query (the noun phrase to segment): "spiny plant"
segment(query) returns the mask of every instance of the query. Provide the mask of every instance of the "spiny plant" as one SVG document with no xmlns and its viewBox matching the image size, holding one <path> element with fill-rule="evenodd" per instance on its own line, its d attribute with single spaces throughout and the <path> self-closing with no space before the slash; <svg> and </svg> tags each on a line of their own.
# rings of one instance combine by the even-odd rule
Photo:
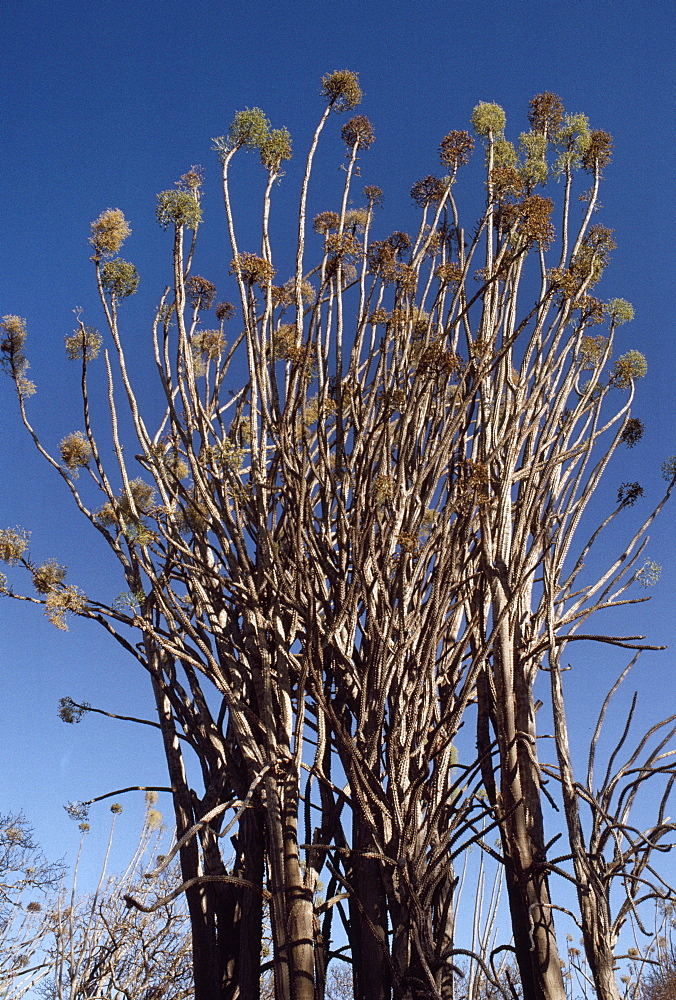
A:
<svg viewBox="0 0 676 1000">
<path fill-rule="evenodd" d="M 625 299 L 601 300 L 597 291 L 616 245 L 611 229 L 595 220 L 602 174 L 610 162 L 611 138 L 545 92 L 528 105 L 529 130 L 511 142 L 503 108 L 482 102 L 469 117 L 486 164 L 479 221 L 464 224 L 455 194 L 477 140 L 466 130 L 449 131 L 439 142 L 441 177 L 427 175 L 409 188 L 420 217 L 414 232 L 377 230 L 382 189 L 369 183 L 354 207 L 350 200 L 376 131 L 361 113 L 344 124 L 343 186 L 309 224 L 307 208 L 315 151 L 332 113 L 352 112 L 362 99 L 357 74 L 341 69 L 322 78 L 323 111 L 311 141 L 300 185 L 294 265 L 286 271 L 269 232 L 272 197 L 292 140 L 257 108 L 241 111 L 213 145 L 220 161 L 234 299 L 214 307 L 218 326 L 202 324 L 218 293 L 211 279 L 192 273 L 202 216 L 202 172 L 194 166 L 157 200 L 157 222 L 172 233 L 172 284 L 160 298 L 150 335 L 164 410 L 156 414 L 133 384 L 124 351 L 127 300 L 136 289 L 137 269 L 116 257 L 131 229 L 117 208 L 92 223 L 93 262 L 105 322 L 110 432 L 93 428 L 89 376 L 103 337 L 80 318 L 65 347 L 79 367 L 84 427 L 62 438 L 56 458 L 29 422 L 24 321 L 5 316 L 1 346 L 4 367 L 15 383 L 21 420 L 83 515 L 120 562 L 123 589 L 111 602 L 81 593 L 54 562 L 31 563 L 27 534 L 13 527 L 0 533 L 0 555 L 10 567 L 30 572 L 38 596 L 5 593 L 41 605 L 58 628 L 73 616 L 98 622 L 150 676 L 169 770 L 182 878 L 190 913 L 196 1000 L 259 995 L 264 901 L 269 906 L 275 991 L 280 1000 L 321 999 L 333 957 L 336 913 L 347 933 L 355 996 L 376 1000 L 451 996 L 459 957 L 469 957 L 479 982 L 503 989 L 493 963 L 507 944 L 464 946 L 457 871 L 475 844 L 504 871 L 516 961 L 525 1000 L 561 1000 L 565 995 L 556 930 L 560 879 L 574 886 L 590 977 L 603 1000 L 616 1000 L 615 951 L 621 930 L 666 883 L 653 862 L 673 841 L 674 826 L 663 814 L 674 777 L 670 720 L 649 729 L 620 765 L 628 727 L 598 786 L 593 778 L 606 702 L 590 748 L 587 781 L 572 768 L 562 675 L 578 641 L 644 651 L 643 636 L 605 635 L 583 629 L 596 612 L 641 601 L 632 588 L 656 576 L 644 558 L 647 528 L 674 488 L 676 459 L 665 461 L 666 490 L 617 558 L 591 576 L 588 568 L 602 531 L 644 496 L 640 483 L 623 483 L 596 527 L 588 527 L 603 500 L 598 486 L 619 446 L 637 444 L 643 425 L 633 411 L 636 383 L 648 370 L 637 348 L 617 355 L 617 329 L 634 314 Z M 257 150 L 264 173 L 260 241 L 244 243 L 229 178 L 237 156 Z M 664 781 L 655 824 L 638 837 L 629 813 L 639 791 Z M 546 700 L 555 731 L 544 745 L 536 713 Z M 195 790 L 185 758 L 195 756 L 202 785 Z M 122 441 L 120 408 L 133 429 Z M 232 830 L 232 857 L 222 848 Z M 583 201 L 572 200 L 581 177 Z M 234 337 L 224 330 L 237 314 Z"/>
</svg>

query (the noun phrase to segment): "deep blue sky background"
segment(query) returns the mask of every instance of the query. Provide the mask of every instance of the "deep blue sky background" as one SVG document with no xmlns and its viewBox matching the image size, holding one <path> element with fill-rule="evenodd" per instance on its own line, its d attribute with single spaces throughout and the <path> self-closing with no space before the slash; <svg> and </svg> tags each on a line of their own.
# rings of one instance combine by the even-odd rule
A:
<svg viewBox="0 0 676 1000">
<path fill-rule="evenodd" d="M 74 327 L 73 308 L 83 306 L 85 322 L 103 327 L 89 260 L 89 223 L 106 207 L 122 207 L 134 231 L 123 252 L 141 271 L 141 290 L 126 308 L 126 335 L 142 380 L 152 311 L 170 274 L 171 239 L 154 222 L 155 194 L 173 183 L 192 164 L 202 163 L 206 174 L 205 218 L 196 270 L 216 282 L 220 298 L 228 296 L 229 261 L 216 157 L 210 139 L 225 132 L 236 109 L 260 105 L 276 125 L 290 128 L 295 152 L 277 196 L 272 233 L 284 244 L 308 143 L 323 106 L 318 90 L 323 73 L 346 67 L 358 72 L 365 95 L 360 111 L 371 118 L 378 140 L 362 161 L 363 183 L 376 183 L 386 191 L 380 236 L 416 225 L 408 191 L 418 177 L 439 171 L 436 149 L 445 132 L 468 127 L 471 110 L 478 101 L 497 101 L 507 110 L 509 138 L 526 129 L 527 101 L 547 89 L 614 136 L 615 152 L 601 195 L 599 221 L 615 230 L 618 248 L 599 292 L 605 298 L 621 296 L 634 303 L 636 320 L 619 331 L 619 350 L 639 349 L 648 357 L 648 376 L 638 387 L 635 412 L 647 425 L 645 441 L 623 455 L 608 477 L 611 495 L 622 481 L 641 479 L 648 498 L 625 516 L 627 532 L 661 492 L 660 463 L 676 451 L 674 388 L 673 8 L 667 2 L 633 3 L 626 0 L 361 0 L 247 0 L 117 0 L 104 2 L 4 0 L 0 17 L 3 41 L 0 113 L 2 180 L 0 187 L 0 313 L 27 317 L 32 376 L 39 388 L 29 411 L 51 447 L 81 423 L 70 399 L 78 378 L 64 358 L 63 339 Z M 57 721 L 56 702 L 65 694 L 120 713 L 152 714 L 146 678 L 93 627 L 76 623 L 62 635 L 33 607 L 0 601 L 0 811 L 24 810 L 49 855 L 73 854 L 78 833 L 61 806 L 131 783 L 165 784 L 164 764 L 153 731 L 92 717 L 74 728 Z M 40 561 L 52 555 L 69 566 L 69 579 L 107 599 L 124 589 L 106 555 L 73 510 L 59 481 L 33 452 L 17 420 L 15 399 L 6 380 L 0 390 L 0 527 L 21 524 L 32 531 L 32 556 Z M 675 642 L 673 508 L 654 527 L 648 554 L 665 568 L 649 605 L 615 619 L 619 631 L 645 632 L 653 643 Z M 569 682 L 580 739 L 589 734 L 590 717 L 623 661 L 598 649 L 576 652 L 578 669 Z M 675 710 L 676 661 L 672 650 L 647 656 L 638 669 L 644 717 Z M 336 207 L 342 149 L 338 136 L 343 120 L 333 116 L 325 134 L 311 195 L 311 212 Z M 255 220 L 262 176 L 252 157 L 235 170 L 242 217 Z M 457 190 L 470 226 L 480 210 L 479 152 Z M 140 819 L 143 798 L 126 796 L 120 828 L 131 839 Z M 92 815 L 93 830 L 107 828 L 107 810 L 102 805 Z"/>
</svg>

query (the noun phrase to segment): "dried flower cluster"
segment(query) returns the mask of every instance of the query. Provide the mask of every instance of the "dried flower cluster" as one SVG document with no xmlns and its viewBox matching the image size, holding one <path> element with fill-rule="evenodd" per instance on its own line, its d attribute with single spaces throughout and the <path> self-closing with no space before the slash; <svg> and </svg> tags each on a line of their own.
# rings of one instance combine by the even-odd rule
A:
<svg viewBox="0 0 676 1000">
<path fill-rule="evenodd" d="M 59 585 L 63 583 L 66 575 L 66 567 L 59 565 L 54 559 L 50 559 L 45 563 L 33 570 L 33 584 L 37 592 L 44 595 L 48 595 L 52 591 L 58 589 Z"/>
<path fill-rule="evenodd" d="M 370 147 L 375 139 L 375 135 L 372 124 L 366 116 L 362 115 L 356 115 L 347 122 L 343 127 L 341 131 L 341 135 L 350 152 L 356 146 L 366 149 Z"/>
<path fill-rule="evenodd" d="M 443 138 L 439 148 L 439 152 L 441 163 L 453 172 L 460 166 L 468 162 L 474 147 L 474 141 L 468 132 L 455 130 L 450 132 Z"/>
<path fill-rule="evenodd" d="M 213 306 L 216 296 L 216 289 L 212 282 L 198 275 L 192 275 L 187 278 L 185 285 L 187 302 L 196 310 L 209 310 Z"/>
<path fill-rule="evenodd" d="M 0 561 L 12 565 L 18 563 L 24 556 L 28 549 L 29 543 L 29 535 L 23 528 L 8 528 L 0 530 Z"/>
<path fill-rule="evenodd" d="M 270 262 L 250 252 L 245 252 L 237 255 L 233 260 L 230 267 L 230 272 L 240 277 L 244 282 L 265 286 L 272 281 L 275 271 Z"/>
<path fill-rule="evenodd" d="M 24 319 L 13 315 L 6 315 L 0 323 L 0 362 L 5 371 L 13 378 L 19 395 L 22 399 L 27 398 L 35 392 L 35 384 L 25 376 L 30 366 L 24 351 L 24 345 L 26 337 L 26 324 Z"/>
</svg>

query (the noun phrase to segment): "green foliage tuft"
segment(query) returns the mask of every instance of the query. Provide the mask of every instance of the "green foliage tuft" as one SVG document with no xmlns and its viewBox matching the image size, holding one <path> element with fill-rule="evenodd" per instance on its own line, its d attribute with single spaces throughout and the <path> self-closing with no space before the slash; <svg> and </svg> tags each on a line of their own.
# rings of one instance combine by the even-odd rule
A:
<svg viewBox="0 0 676 1000">
<path fill-rule="evenodd" d="M 259 108 L 255 107 L 236 113 L 227 134 L 227 143 L 232 150 L 244 146 L 247 150 L 261 149 L 269 138 L 270 123 L 263 111 Z"/>
<path fill-rule="evenodd" d="M 524 157 L 524 162 L 520 169 L 520 173 L 527 186 L 531 189 L 538 184 L 545 184 L 549 173 L 546 159 L 547 141 L 546 134 L 539 132 L 521 133 L 519 146 Z"/>
<path fill-rule="evenodd" d="M 483 137 L 487 137 L 491 135 L 495 138 L 502 137 L 506 122 L 506 116 L 502 107 L 495 103 L 480 102 L 474 109 L 471 116 L 471 123 L 478 135 Z"/>
<path fill-rule="evenodd" d="M 83 359 L 88 362 L 94 359 L 98 356 L 102 343 L 102 338 L 98 331 L 92 327 L 82 326 L 64 340 L 68 357 L 72 360 Z"/>
<path fill-rule="evenodd" d="M 332 110 L 339 113 L 345 110 L 353 110 L 361 101 L 363 97 L 357 74 L 346 69 L 335 71 L 322 77 L 322 92 Z"/>
<path fill-rule="evenodd" d="M 613 326 L 618 326 L 624 323 L 634 320 L 634 310 L 631 304 L 627 301 L 621 298 L 617 298 L 609 301 L 606 306 L 606 311 L 610 319 Z"/>
<path fill-rule="evenodd" d="M 254 107 L 236 113 L 226 135 L 213 139 L 214 148 L 223 160 L 234 151 L 243 147 L 248 150 L 259 150 L 263 167 L 272 172 L 278 171 L 282 161 L 291 158 L 291 136 L 286 128 L 271 130 L 269 120 L 260 108 Z"/>
<path fill-rule="evenodd" d="M 136 592 L 125 591 L 115 597 L 112 604 L 113 609 L 119 612 L 125 613 L 130 611 L 134 612 L 139 608 L 141 603 L 144 599 L 145 595 L 142 591 Z"/>
<path fill-rule="evenodd" d="M 559 130 L 558 137 L 559 143 L 574 144 L 578 152 L 583 153 L 588 149 L 591 139 L 591 133 L 589 127 L 589 122 L 587 116 L 582 113 L 565 115 L 563 127 Z"/>
<path fill-rule="evenodd" d="M 101 272 L 102 287 L 114 298 L 127 298 L 136 292 L 139 281 L 139 275 L 134 265 L 121 259 L 116 259 L 104 263 Z"/>
<path fill-rule="evenodd" d="M 582 157 L 590 147 L 591 135 L 587 116 L 583 114 L 566 114 L 556 136 L 556 145 L 561 151 L 554 165 L 554 175 L 567 174 L 580 167 Z"/>
<path fill-rule="evenodd" d="M 290 134 L 286 128 L 271 130 L 268 136 L 260 146 L 260 151 L 261 161 L 264 167 L 271 172 L 275 172 L 279 171 L 282 161 L 290 159 L 292 154 L 292 146 Z"/>
<path fill-rule="evenodd" d="M 494 145 L 494 165 L 496 168 L 503 167 L 515 167 L 518 159 L 516 150 L 513 144 L 504 138 L 498 138 Z"/>
<path fill-rule="evenodd" d="M 647 362 L 643 354 L 635 350 L 631 350 L 617 359 L 611 374 L 611 383 L 623 389 L 629 389 L 633 381 L 643 378 L 647 372 Z"/>
<path fill-rule="evenodd" d="M 163 229 L 167 229 L 171 225 L 180 228 L 186 227 L 195 230 L 202 220 L 201 207 L 192 192 L 179 190 L 169 190 L 158 193 L 157 198 L 156 216 L 158 222 Z"/>
<path fill-rule="evenodd" d="M 647 588 L 655 585 L 660 579 L 662 566 L 652 560 L 646 559 L 642 567 L 636 572 L 636 578 L 640 585 Z"/>
</svg>

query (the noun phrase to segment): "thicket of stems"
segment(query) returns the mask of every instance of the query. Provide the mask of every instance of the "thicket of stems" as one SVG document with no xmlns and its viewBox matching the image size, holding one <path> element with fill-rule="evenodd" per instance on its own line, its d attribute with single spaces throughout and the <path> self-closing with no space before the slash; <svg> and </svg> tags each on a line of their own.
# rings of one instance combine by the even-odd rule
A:
<svg viewBox="0 0 676 1000">
<path fill-rule="evenodd" d="M 158 219 L 173 230 L 173 283 L 163 294 L 152 328 L 156 375 L 167 405 L 163 415 L 146 414 L 129 375 L 121 325 L 127 287 L 108 261 L 122 242 L 94 228 L 94 264 L 110 339 L 105 355 L 114 469 L 91 422 L 88 373 L 99 342 L 81 318 L 69 348 L 80 360 L 84 432 L 58 459 L 41 443 L 28 418 L 23 341 L 12 317 L 5 319 L 4 363 L 16 381 L 22 418 L 39 449 L 64 480 L 78 507 L 119 559 L 128 591 L 113 605 L 97 601 L 35 566 L 19 542 L 5 552 L 45 584 L 38 598 L 59 625 L 69 612 L 98 621 L 148 673 L 153 688 L 173 796 L 182 875 L 191 921 L 197 999 L 258 996 L 264 901 L 270 908 L 275 991 L 279 1000 L 322 998 L 339 920 L 348 942 L 356 996 L 370 1000 L 455 996 L 457 959 L 469 951 L 456 919 L 457 871 L 475 844 L 504 869 L 516 960 L 525 1000 L 566 997 L 556 933 L 557 877 L 574 883 L 590 976 L 600 997 L 618 999 L 614 947 L 628 918 L 640 923 L 641 901 L 672 892 L 652 862 L 673 840 L 674 825 L 663 816 L 674 777 L 672 723 L 659 723 L 620 767 L 621 740 L 599 787 L 593 778 L 594 741 L 586 783 L 572 769 L 561 660 L 581 640 L 640 651 L 653 648 L 640 637 L 585 632 L 591 615 L 642 600 L 632 588 L 653 571 L 640 564 L 649 525 L 673 489 L 675 462 L 666 462 L 667 491 L 615 561 L 588 578 L 600 532 L 640 496 L 639 484 L 623 484 L 615 509 L 590 530 L 596 490 L 616 449 L 640 438 L 640 421 L 631 415 L 635 380 L 646 371 L 642 354 L 615 355 L 615 328 L 632 314 L 623 299 L 604 303 L 593 294 L 613 247 L 611 231 L 594 222 L 601 174 L 610 157 L 610 137 L 563 111 L 553 94 L 534 98 L 520 158 L 504 136 L 504 114 L 497 105 L 478 105 L 471 120 L 486 152 L 485 202 L 478 223 L 463 227 L 455 193 L 474 142 L 467 132 L 450 132 L 440 145 L 445 178 L 424 178 L 411 192 L 422 211 L 418 232 L 374 240 L 379 189 L 366 187 L 364 208 L 349 211 L 358 161 L 374 137 L 368 119 L 355 115 L 343 129 L 348 159 L 339 211 L 315 219 L 324 247 L 308 270 L 306 205 L 315 148 L 332 111 L 355 107 L 354 75 L 342 71 L 323 80 L 328 103 L 311 145 L 301 191 L 295 273 L 278 286 L 269 227 L 272 190 L 289 151 L 257 109 L 240 113 L 216 146 L 223 164 L 223 194 L 242 333 L 226 345 L 229 303 L 217 307 L 218 328 L 202 327 L 214 300 L 211 283 L 191 272 L 201 216 L 199 172 L 193 169 L 159 198 Z M 234 159 L 243 148 L 258 149 L 267 171 L 259 252 L 241 250 L 229 179 Z M 630 810 L 644 784 L 664 781 L 656 822 L 643 833 L 632 825 Z M 545 826 L 548 800 L 560 802 L 568 846 L 552 859 Z M 541 759 L 536 697 L 548 697 L 556 759 Z M 554 168 L 565 181 L 557 238 L 553 201 L 539 192 Z M 476 933 L 472 949 L 485 977 L 500 980 Z M 574 211 L 571 195 L 579 175 L 590 180 L 582 213 Z M 190 787 L 184 754 L 200 762 L 202 789 Z M 134 443 L 120 438 L 120 407 L 132 418 Z M 474 750 L 459 731 L 471 723 L 477 730 Z"/>
</svg>

